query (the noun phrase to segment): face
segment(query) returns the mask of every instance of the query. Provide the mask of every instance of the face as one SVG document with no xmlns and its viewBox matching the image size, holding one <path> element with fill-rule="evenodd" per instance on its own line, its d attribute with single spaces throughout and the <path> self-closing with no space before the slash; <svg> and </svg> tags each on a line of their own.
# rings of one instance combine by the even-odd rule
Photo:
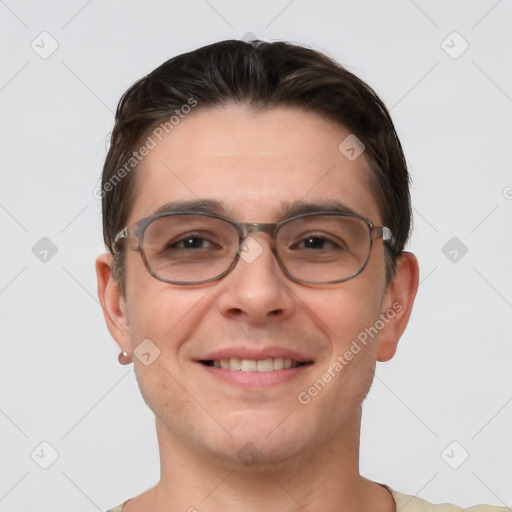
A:
<svg viewBox="0 0 512 512">
<path fill-rule="evenodd" d="M 369 263 L 361 274 L 346 282 L 327 285 L 305 285 L 294 282 L 284 275 L 271 251 L 271 240 L 265 232 L 251 235 L 263 251 L 256 258 L 240 259 L 234 269 L 220 280 L 206 284 L 181 286 L 161 282 L 148 274 L 134 239 L 127 239 L 126 294 L 120 308 L 125 316 L 128 336 L 116 335 L 119 344 L 131 354 L 147 338 L 159 349 L 159 356 L 147 366 L 134 356 L 137 377 L 143 395 L 169 439 L 188 450 L 235 462 L 247 455 L 271 462 L 283 461 L 299 453 L 317 453 L 320 447 L 340 442 L 356 427 L 360 406 L 370 386 L 379 352 L 379 341 L 393 321 L 355 350 L 353 342 L 392 306 L 385 280 L 384 244 L 375 239 Z M 127 225 L 151 215 L 162 206 L 174 201 L 215 200 L 223 206 L 220 214 L 240 222 L 271 223 L 281 220 L 283 209 L 297 203 L 320 204 L 337 200 L 377 225 L 382 225 L 379 209 L 372 192 L 364 154 L 350 162 L 337 148 L 350 132 L 334 122 L 291 108 L 280 108 L 257 114 L 240 105 L 199 110 L 189 115 L 145 157 L 137 171 L 136 196 Z M 208 365 L 203 362 L 235 359 L 258 361 L 288 359 L 306 364 L 264 372 L 231 370 Z M 344 354 L 352 352 L 350 361 Z"/>
</svg>

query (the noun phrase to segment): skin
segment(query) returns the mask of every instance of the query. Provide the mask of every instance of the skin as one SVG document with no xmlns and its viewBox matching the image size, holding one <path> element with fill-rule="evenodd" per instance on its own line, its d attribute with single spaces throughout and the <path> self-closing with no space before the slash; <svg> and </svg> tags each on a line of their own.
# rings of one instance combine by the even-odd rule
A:
<svg viewBox="0 0 512 512">
<path fill-rule="evenodd" d="M 396 510 L 389 491 L 359 475 L 359 441 L 362 403 L 370 387 L 377 362 L 393 358 L 399 338 L 407 325 L 418 284 L 418 263 L 410 252 L 401 257 L 393 283 L 386 285 L 383 241 L 375 239 L 369 263 L 359 276 L 341 284 L 308 286 L 286 279 L 270 250 L 270 241 L 264 232 L 252 235 L 264 250 L 251 264 L 240 260 L 233 271 L 217 282 L 191 286 L 170 285 L 153 278 L 146 270 L 133 238 L 128 240 L 126 296 L 111 277 L 112 256 L 106 253 L 97 258 L 98 292 L 108 328 L 121 349 L 130 354 L 147 337 L 160 349 L 160 356 L 148 367 L 133 356 L 137 378 L 144 398 L 155 415 L 161 462 L 161 479 L 156 486 L 126 503 L 124 512 L 189 510 L 193 506 L 199 511 L 299 511 L 350 510 L 379 512 Z M 364 154 L 351 163 L 337 148 L 350 132 L 335 122 L 292 108 L 278 108 L 258 114 L 239 104 L 197 110 L 185 118 L 139 165 L 136 196 L 127 225 L 150 215 L 169 201 L 205 198 L 224 202 L 226 216 L 242 222 L 277 222 L 283 205 L 299 200 L 313 203 L 335 198 L 378 225 L 383 223 L 371 186 Z M 233 345 L 252 348 L 283 347 L 305 354 L 314 363 L 289 381 L 265 388 L 244 389 L 211 376 L 196 359 L 200 355 Z M 308 389 L 349 347 L 358 334 L 373 323 L 397 302 L 402 310 L 305 406 L 296 400 L 299 393 Z M 236 454 L 250 446 L 256 458 L 249 466 Z"/>
</svg>

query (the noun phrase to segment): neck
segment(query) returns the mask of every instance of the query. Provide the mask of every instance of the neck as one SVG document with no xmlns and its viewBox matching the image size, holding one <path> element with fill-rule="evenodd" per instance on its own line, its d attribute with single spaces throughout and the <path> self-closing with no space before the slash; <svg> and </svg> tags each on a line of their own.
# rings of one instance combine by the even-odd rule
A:
<svg viewBox="0 0 512 512">
<path fill-rule="evenodd" d="M 157 431 L 160 449 L 161 469 L 161 481 L 151 490 L 130 502 L 125 508 L 125 512 L 134 512 L 148 508 L 156 512 L 165 512 L 179 510 L 190 511 L 228 512 L 242 510 L 249 512 L 260 512 L 272 510 L 287 512 L 306 510 L 313 512 L 328 510 L 351 510 L 379 512 L 390 512 L 395 510 L 393 498 L 385 489 L 359 475 L 359 441 L 361 413 L 359 408 L 346 428 L 330 440 L 302 450 L 284 461 L 256 463 L 250 467 L 237 461 L 227 462 L 205 452 L 205 448 L 197 449 L 182 444 L 157 419 Z"/>
</svg>

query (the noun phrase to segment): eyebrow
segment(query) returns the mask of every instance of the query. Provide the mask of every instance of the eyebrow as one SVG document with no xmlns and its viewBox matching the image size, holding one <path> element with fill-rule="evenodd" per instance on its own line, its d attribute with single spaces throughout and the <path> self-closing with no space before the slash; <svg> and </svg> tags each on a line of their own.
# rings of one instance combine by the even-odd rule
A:
<svg viewBox="0 0 512 512">
<path fill-rule="evenodd" d="M 320 211 L 325 211 L 331 213 L 341 213 L 358 214 L 352 208 L 340 201 L 334 200 L 325 200 L 327 201 L 313 202 L 296 201 L 292 203 L 283 205 L 282 210 L 282 215 L 281 220 L 297 215 L 305 213 L 312 213 Z"/>
<path fill-rule="evenodd" d="M 299 200 L 291 203 L 282 204 L 281 209 L 281 216 L 278 222 L 293 216 L 308 213 L 312 213 L 320 211 L 325 211 L 331 213 L 341 213 L 358 214 L 351 208 L 340 201 L 334 200 L 307 202 Z M 195 200 L 185 200 L 168 202 L 158 208 L 153 214 L 172 212 L 186 212 L 209 213 L 223 216 L 227 216 L 228 207 L 222 202 L 212 199 L 199 199 Z"/>
<path fill-rule="evenodd" d="M 158 208 L 154 213 L 155 214 L 171 212 L 184 212 L 188 211 L 202 213 L 211 213 L 221 215 L 226 211 L 226 209 L 222 202 L 211 199 L 198 199 L 196 200 L 190 200 L 174 201 L 166 203 Z"/>
</svg>

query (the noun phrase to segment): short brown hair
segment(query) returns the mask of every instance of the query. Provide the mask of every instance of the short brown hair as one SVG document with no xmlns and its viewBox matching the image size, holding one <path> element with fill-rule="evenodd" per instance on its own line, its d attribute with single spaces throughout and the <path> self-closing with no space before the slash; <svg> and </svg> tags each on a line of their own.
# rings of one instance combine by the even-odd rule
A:
<svg viewBox="0 0 512 512">
<path fill-rule="evenodd" d="M 317 51 L 287 42 L 276 42 L 225 40 L 175 57 L 167 61 L 130 87 L 122 97 L 117 108 L 110 146 L 103 169 L 101 190 L 104 240 L 107 248 L 115 254 L 113 272 L 124 293 L 125 285 L 125 274 L 123 253 L 114 253 L 113 238 L 125 226 L 133 200 L 137 173 L 135 164 L 132 172 L 127 163 L 155 127 L 167 122 L 193 100 L 196 109 L 236 102 L 257 110 L 266 110 L 280 106 L 289 106 L 316 113 L 338 122 L 350 130 L 365 146 L 365 154 L 372 170 L 373 191 L 378 203 L 383 222 L 393 233 L 396 243 L 386 251 L 386 271 L 388 282 L 393 278 L 398 255 L 402 253 L 411 229 L 411 211 L 408 170 L 402 148 L 388 110 L 373 90 L 367 84 L 329 57 Z"/>
</svg>

